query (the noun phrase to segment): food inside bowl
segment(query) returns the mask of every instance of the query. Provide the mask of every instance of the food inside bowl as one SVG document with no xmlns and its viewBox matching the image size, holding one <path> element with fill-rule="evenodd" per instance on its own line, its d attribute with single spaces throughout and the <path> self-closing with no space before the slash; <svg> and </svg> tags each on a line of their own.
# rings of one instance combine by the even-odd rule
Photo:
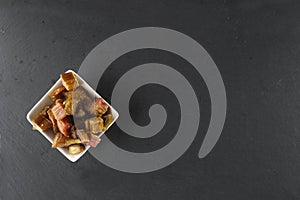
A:
<svg viewBox="0 0 300 200">
<path fill-rule="evenodd" d="M 113 121 L 113 118 L 110 107 L 102 98 L 97 98 L 87 92 L 78 82 L 75 74 L 71 72 L 61 74 L 62 85 L 56 88 L 50 92 L 49 97 L 52 101 L 52 104 L 45 107 L 33 118 L 33 128 L 42 131 L 47 131 L 48 129 L 52 129 L 54 137 L 52 148 L 68 148 L 69 154 L 74 155 L 83 152 L 87 146 L 96 147 L 100 141 L 99 134 L 105 131 Z"/>
</svg>

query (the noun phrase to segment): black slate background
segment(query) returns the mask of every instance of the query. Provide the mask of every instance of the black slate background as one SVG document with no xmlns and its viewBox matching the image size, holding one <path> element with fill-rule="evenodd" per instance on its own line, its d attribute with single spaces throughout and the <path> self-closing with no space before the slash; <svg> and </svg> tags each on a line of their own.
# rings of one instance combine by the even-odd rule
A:
<svg viewBox="0 0 300 200">
<path fill-rule="evenodd" d="M 0 199 L 169 199 L 300 199 L 300 122 L 300 70 L 300 2 L 287 0 L 241 1 L 188 1 L 184 0 L 168 1 L 111 1 L 107 0 L 95 1 L 0 1 L 0 128 Z M 130 174 L 117 171 L 107 167 L 88 154 L 75 163 L 71 163 L 55 150 L 51 149 L 49 143 L 37 132 L 33 131 L 25 118 L 28 111 L 64 70 L 71 68 L 77 70 L 85 57 L 91 49 L 111 35 L 128 29 L 145 26 L 157 26 L 175 29 L 188 35 L 204 46 L 218 66 L 225 84 L 228 98 L 228 110 L 225 126 L 219 142 L 208 156 L 201 160 L 197 159 L 197 154 L 209 121 L 202 119 L 199 133 L 193 144 L 183 156 L 171 165 L 161 170 L 145 174 Z M 108 75 L 113 79 L 119 72 L 116 67 L 124 62 L 129 66 L 131 62 L 147 61 L 158 57 L 176 65 L 179 61 L 161 56 L 156 52 L 144 52 L 144 56 L 131 56 L 115 63 Z M 209 98 L 206 91 L 201 78 L 196 77 L 185 68 L 183 72 L 203 96 L 200 105 L 209 106 Z M 144 96 L 137 92 L 131 106 L 143 100 Z M 110 89 L 108 85 L 101 90 L 106 98 L 110 98 Z M 203 116 L 209 116 L 209 109 L 204 109 Z M 112 127 L 111 136 L 118 127 Z M 142 117 L 140 124 L 147 120 Z M 135 143 L 130 143 L 133 148 Z"/>
</svg>

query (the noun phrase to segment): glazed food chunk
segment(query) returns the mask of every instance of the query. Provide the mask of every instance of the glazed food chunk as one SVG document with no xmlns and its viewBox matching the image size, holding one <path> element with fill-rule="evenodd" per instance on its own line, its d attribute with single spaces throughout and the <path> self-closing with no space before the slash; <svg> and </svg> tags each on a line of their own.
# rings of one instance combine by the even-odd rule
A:
<svg viewBox="0 0 300 200">
<path fill-rule="evenodd" d="M 110 114 L 106 114 L 108 115 L 103 116 L 104 120 L 104 129 L 106 130 L 108 127 L 113 121 L 113 116 Z"/>
<path fill-rule="evenodd" d="M 63 86 L 61 86 L 57 88 L 50 92 L 49 96 L 53 102 L 54 101 L 57 99 L 61 98 L 63 94 L 64 91 L 66 91 L 66 88 Z"/>
<path fill-rule="evenodd" d="M 66 137 L 62 134 L 58 132 L 55 136 L 52 146 L 52 148 L 63 147 L 65 147 L 65 142 L 66 144 L 67 137 Z"/>
<path fill-rule="evenodd" d="M 104 98 L 96 98 L 95 101 L 95 109 L 98 115 L 102 115 L 107 112 L 108 108 L 109 107 L 103 99 Z"/>
<path fill-rule="evenodd" d="M 101 117 L 92 117 L 94 118 L 87 119 L 85 122 L 85 126 L 86 130 L 87 130 L 95 134 L 102 132 L 105 130 L 103 120 Z"/>
<path fill-rule="evenodd" d="M 59 132 L 57 124 L 57 120 L 56 120 L 54 115 L 52 111 L 52 109 L 49 109 L 47 112 L 48 116 L 52 123 L 52 128 L 54 133 L 58 133 Z"/>
<path fill-rule="evenodd" d="M 77 80 L 75 76 L 72 72 L 68 72 L 68 73 L 61 74 L 62 83 L 63 85 L 66 89 L 66 90 L 70 91 L 75 89 L 79 85 Z"/>
<path fill-rule="evenodd" d="M 44 115 L 41 113 L 37 115 L 33 120 L 33 124 L 34 124 L 33 128 L 36 129 L 40 129 L 38 130 L 44 131 L 51 128 L 52 126 L 52 124 L 50 120 L 45 117 L 45 115 Z"/>
<path fill-rule="evenodd" d="M 54 117 L 56 120 L 60 120 L 66 117 L 67 115 L 67 114 L 62 103 L 56 103 L 52 108 L 51 110 L 54 116 Z"/>
<path fill-rule="evenodd" d="M 90 142 L 89 136 L 86 132 L 86 131 L 82 129 L 78 129 L 76 130 L 76 134 L 78 137 L 83 142 L 81 143 L 86 143 Z"/>
<path fill-rule="evenodd" d="M 60 132 L 61 133 L 67 137 L 69 137 L 69 136 L 71 132 L 71 128 L 73 124 L 72 123 L 71 119 L 68 117 L 66 117 L 62 119 L 57 121 L 58 128 Z"/>
<path fill-rule="evenodd" d="M 78 154 L 84 151 L 84 149 L 85 149 L 82 145 L 76 144 L 69 146 L 69 154 L 74 155 L 74 154 Z"/>
</svg>

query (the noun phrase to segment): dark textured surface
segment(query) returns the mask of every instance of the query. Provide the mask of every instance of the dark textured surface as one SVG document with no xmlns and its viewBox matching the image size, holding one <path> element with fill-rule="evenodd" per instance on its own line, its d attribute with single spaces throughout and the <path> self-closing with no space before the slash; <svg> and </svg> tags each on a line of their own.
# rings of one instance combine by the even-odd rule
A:
<svg viewBox="0 0 300 200">
<path fill-rule="evenodd" d="M 169 199 L 300 199 L 300 102 L 300 5 L 299 1 L 265 1 L 139 1 L 51 1 L 42 3 L 31 0 L 26 1 L 0 1 L 0 118 L 0 199 Z M 216 63 L 223 77 L 228 97 L 228 110 L 226 122 L 221 138 L 211 153 L 205 159 L 197 160 L 197 154 L 208 122 L 204 118 L 201 122 L 199 134 L 191 147 L 181 158 L 171 165 L 161 170 L 146 174 L 129 174 L 116 171 L 105 166 L 88 154 L 75 163 L 68 162 L 58 151 L 51 149 L 47 140 L 37 132 L 32 130 L 25 118 L 26 113 L 58 77 L 60 73 L 70 67 L 77 70 L 85 57 L 93 47 L 108 37 L 121 31 L 142 26 L 159 26 L 174 29 L 191 36 L 204 46 Z M 205 86 L 197 86 L 203 96 L 200 106 L 210 106 Z M 133 56 L 122 60 L 129 65 L 142 59 L 147 62 L 147 56 Z M 183 70 L 192 84 L 204 84 L 202 80 Z M 112 78 L 119 73 L 116 62 L 107 73 Z M 138 104 L 144 97 L 137 91 L 131 105 Z M 141 125 L 148 120 L 133 112 L 134 119 Z M 110 87 L 103 87 L 103 94 L 110 99 Z M 172 60 L 162 56 L 163 61 L 172 63 Z M 203 109 L 204 115 L 209 116 L 209 109 Z M 169 125 L 168 130 L 177 128 Z M 116 143 L 120 138 L 112 138 Z"/>
</svg>

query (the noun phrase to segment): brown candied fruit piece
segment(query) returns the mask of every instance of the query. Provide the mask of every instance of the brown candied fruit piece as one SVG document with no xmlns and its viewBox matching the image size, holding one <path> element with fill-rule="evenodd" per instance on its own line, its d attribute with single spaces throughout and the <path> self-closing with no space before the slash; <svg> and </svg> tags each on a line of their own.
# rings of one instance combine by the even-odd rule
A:
<svg viewBox="0 0 300 200">
<path fill-rule="evenodd" d="M 65 107 L 64 108 L 67 113 L 67 114 L 72 115 L 74 115 L 74 111 L 72 102 L 73 100 L 72 95 L 73 97 L 72 92 L 68 93 L 66 96 L 66 100 L 64 101 L 64 105 Z"/>
<path fill-rule="evenodd" d="M 67 91 L 65 90 L 67 89 L 63 86 L 61 86 L 53 90 L 49 93 L 49 96 L 52 101 L 56 101 L 55 100 L 63 97 L 63 92 Z"/>
<path fill-rule="evenodd" d="M 71 91 L 78 87 L 79 85 L 75 75 L 71 72 L 69 72 L 61 74 L 62 83 L 65 88 L 69 91 Z"/>
<path fill-rule="evenodd" d="M 52 124 L 50 120 L 46 118 L 46 116 L 40 113 L 33 119 L 33 125 L 34 123 L 33 127 L 34 129 L 38 129 L 42 131 L 44 131 L 52 127 Z"/>
<path fill-rule="evenodd" d="M 56 120 L 54 115 L 51 109 L 50 108 L 47 112 L 48 115 L 50 120 L 51 120 L 52 124 L 52 128 L 54 133 L 58 133 L 59 132 L 57 124 L 57 120 Z"/>
<path fill-rule="evenodd" d="M 104 122 L 102 118 L 100 117 L 95 117 L 85 120 L 85 126 L 86 130 L 90 131 L 91 132 L 94 134 L 96 134 L 104 131 L 105 130 L 104 126 Z"/>
<path fill-rule="evenodd" d="M 89 133 L 89 140 L 91 140 L 87 143 L 86 144 L 92 147 L 96 147 L 99 143 L 101 140 L 98 136 L 91 133 Z"/>
<path fill-rule="evenodd" d="M 109 125 L 113 122 L 113 118 L 112 114 L 107 114 L 103 116 L 104 122 L 104 128 L 107 129 Z"/>
<path fill-rule="evenodd" d="M 69 136 L 71 133 L 71 129 L 73 125 L 71 119 L 68 117 L 63 118 L 65 119 L 57 120 L 57 123 L 59 131 L 67 137 L 69 137 Z"/>
<path fill-rule="evenodd" d="M 41 112 L 40 114 L 45 115 L 43 116 L 47 116 L 47 112 L 50 108 L 50 106 L 45 106 Z"/>
<path fill-rule="evenodd" d="M 84 151 L 85 147 L 79 144 L 74 144 L 70 146 L 69 146 L 68 150 L 69 148 L 69 154 L 73 155 L 78 154 Z"/>
<path fill-rule="evenodd" d="M 77 129 L 76 132 L 76 134 L 83 144 L 84 143 L 88 143 L 90 141 L 89 136 L 85 131 L 86 130 L 81 129 Z"/>
<path fill-rule="evenodd" d="M 95 101 L 95 108 L 97 115 L 102 115 L 107 112 L 107 111 L 109 107 L 107 103 L 105 102 L 103 98 L 96 98 Z"/>
<path fill-rule="evenodd" d="M 55 136 L 53 141 L 52 148 L 63 147 L 65 147 L 65 142 L 66 144 L 67 137 L 65 137 L 62 133 L 58 132 Z"/>
<path fill-rule="evenodd" d="M 67 115 L 67 114 L 62 103 L 59 102 L 55 104 L 51 109 L 52 113 L 53 113 L 54 117 L 56 120 L 60 120 L 66 117 Z"/>
<path fill-rule="evenodd" d="M 83 142 L 79 139 L 68 139 L 65 141 L 65 145 L 66 147 L 74 144 L 80 144 Z"/>
</svg>

